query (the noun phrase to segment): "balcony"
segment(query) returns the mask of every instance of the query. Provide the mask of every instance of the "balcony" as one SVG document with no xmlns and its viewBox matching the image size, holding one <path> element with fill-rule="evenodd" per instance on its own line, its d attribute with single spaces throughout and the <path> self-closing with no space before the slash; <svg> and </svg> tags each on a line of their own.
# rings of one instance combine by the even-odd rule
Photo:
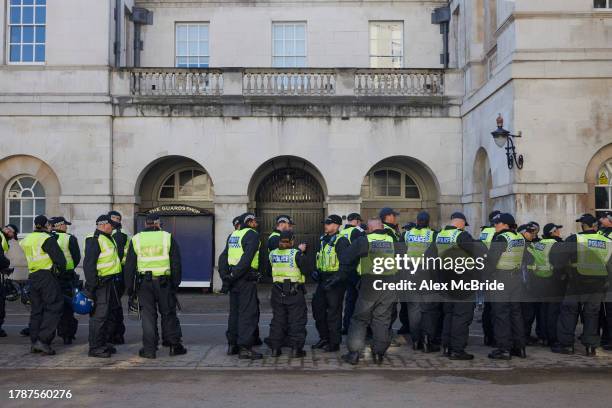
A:
<svg viewBox="0 0 612 408">
<path fill-rule="evenodd" d="M 461 75 L 459 71 L 438 69 L 373 69 L 351 68 L 217 68 L 195 69 L 171 68 L 130 68 L 113 71 L 113 99 L 123 115 L 128 108 L 136 106 L 143 107 L 136 114 L 176 114 L 236 116 L 268 114 L 290 116 L 329 115 L 336 116 L 448 116 L 450 106 L 458 107 L 463 93 Z M 188 104 L 193 106 L 192 111 L 186 113 Z"/>
</svg>

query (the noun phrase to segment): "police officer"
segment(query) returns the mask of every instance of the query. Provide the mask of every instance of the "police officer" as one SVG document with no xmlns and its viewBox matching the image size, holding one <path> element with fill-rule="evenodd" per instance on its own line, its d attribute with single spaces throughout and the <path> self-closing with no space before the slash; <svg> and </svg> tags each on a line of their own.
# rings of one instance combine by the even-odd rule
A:
<svg viewBox="0 0 612 408">
<path fill-rule="evenodd" d="M 64 304 L 61 318 L 57 330 L 58 336 L 62 338 L 65 345 L 70 345 L 75 338 L 78 327 L 78 321 L 74 316 L 71 300 L 74 294 L 74 290 L 77 285 L 79 279 L 75 269 L 78 265 L 81 259 L 81 255 L 77 239 L 75 236 L 67 232 L 67 226 L 72 224 L 62 216 L 50 218 L 50 223 L 52 230 L 56 237 L 59 246 L 64 254 L 66 261 L 66 269 L 64 273 L 59 276 L 60 285 L 64 296 Z"/>
<path fill-rule="evenodd" d="M 178 245 L 170 233 L 161 230 L 161 224 L 159 216 L 154 213 L 146 216 L 145 230 L 132 237 L 127 254 L 125 268 L 125 279 L 127 291 L 130 296 L 135 293 L 138 297 L 139 303 L 142 309 L 143 348 L 139 350 L 139 355 L 144 358 L 155 359 L 158 341 L 157 330 L 157 315 L 161 315 L 162 344 L 170 348 L 169 356 L 182 355 L 187 352 L 181 342 L 182 334 L 180 324 L 176 311 L 177 306 L 176 291 L 181 282 L 182 275 L 180 254 Z"/>
<path fill-rule="evenodd" d="M 485 301 L 488 299 L 485 299 L 482 315 L 482 325 L 484 337 L 484 344 L 487 346 L 493 346 L 495 345 L 493 329 L 493 324 L 492 307 L 491 302 Z M 502 212 L 494 210 L 488 215 L 489 225 L 481 228 L 479 240 L 489 249 L 495 233 L 495 229 L 493 219 Z"/>
<path fill-rule="evenodd" d="M 493 218 L 496 231 L 487 256 L 488 271 L 492 271 L 494 279 L 504 284 L 504 290 L 495 293 L 492 308 L 494 323 L 494 331 L 496 347 L 488 356 L 492 359 L 510 360 L 514 356 L 526 358 L 525 345 L 525 329 L 520 302 L 523 298 L 523 282 L 521 266 L 526 245 L 524 237 L 517 233 L 515 219 L 511 214 L 502 213 Z"/>
<path fill-rule="evenodd" d="M 126 261 L 127 250 L 129 245 L 130 239 L 129 235 L 122 231 L 122 216 L 119 212 L 112 210 L 108 214 L 111 220 L 111 224 L 113 228 L 112 236 L 116 244 L 119 257 L 123 266 Z M 114 317 L 117 322 L 115 330 L 110 340 L 111 343 L 116 344 L 124 344 L 125 327 L 123 317 L 123 312 Z M 125 293 L 125 283 L 123 279 L 123 274 L 121 274 L 116 284 L 117 291 L 120 297 Z"/>
<path fill-rule="evenodd" d="M 256 230 L 258 222 L 254 213 L 244 213 L 240 219 L 240 229 L 233 232 L 228 239 L 226 247 L 221 256 L 226 258 L 227 267 L 220 270 L 221 278 L 229 288 L 230 302 L 230 311 L 228 319 L 228 329 L 226 335 L 229 343 L 228 354 L 238 354 L 240 359 L 261 359 L 263 355 L 252 349 L 255 339 L 256 330 L 258 326 L 258 310 L 257 283 L 259 276 L 259 253 L 260 243 L 259 234 Z"/>
<path fill-rule="evenodd" d="M 443 354 L 447 356 L 452 360 L 472 360 L 475 356 L 465 351 L 469 337 L 469 327 L 474 317 L 474 294 L 457 291 L 447 294 L 446 300 L 443 304 L 443 323 L 442 334 Z M 469 233 L 463 229 L 469 225 L 464 214 L 460 212 L 456 212 L 451 215 L 450 223 L 436 235 L 435 245 L 431 245 L 426 252 L 426 257 L 431 258 L 440 257 L 446 265 L 446 258 L 464 258 L 468 257 L 475 258 L 483 257 L 486 251 L 485 247 L 481 242 L 475 241 Z M 463 271 L 459 272 L 454 269 L 445 269 L 439 271 L 438 279 L 445 282 L 464 280 L 469 281 L 475 277 L 471 271 Z"/>
<path fill-rule="evenodd" d="M 540 301 L 539 314 L 540 324 L 542 328 L 542 337 L 546 346 L 553 347 L 557 346 L 557 323 L 559 312 L 560 300 L 564 293 L 564 287 L 560 272 L 554 269 L 550 261 L 550 253 L 555 243 L 562 242 L 561 233 L 562 226 L 552 223 L 547 223 L 543 229 L 543 238 L 538 242 L 528 242 L 525 257 L 525 265 L 527 272 L 527 288 L 529 297 Z"/>
<path fill-rule="evenodd" d="M 306 264 L 306 259 L 303 253 L 306 249 L 306 244 L 300 244 L 298 249 L 294 248 L 293 233 L 289 230 L 284 230 L 279 233 L 278 247 L 272 250 L 269 255 L 273 284 L 271 291 L 271 303 L 273 315 L 270 325 L 270 331 L 267 343 L 271 348 L 271 356 L 276 357 L 281 355 L 281 346 L 288 343 L 292 349 L 291 357 L 300 358 L 306 355 L 303 349 L 306 337 L 307 309 L 304 284 L 305 280 L 302 270 Z"/>
<path fill-rule="evenodd" d="M 391 313 L 397 302 L 397 297 L 395 291 L 389 290 L 377 290 L 376 282 L 382 284 L 395 282 L 397 278 L 397 269 L 392 261 L 393 267 L 376 270 L 374 265 L 384 265 L 385 258 L 395 258 L 395 241 L 385 230 L 383 223 L 380 219 L 369 219 L 367 229 L 367 235 L 360 237 L 352 243 L 348 249 L 344 251 L 340 258 L 342 264 L 351 265 L 356 260 L 360 260 L 360 266 L 361 282 L 354 313 L 352 317 L 347 340 L 348 353 L 342 356 L 343 361 L 353 365 L 358 364 L 361 350 L 365 347 L 365 340 L 368 326 L 372 328 L 373 336 L 371 347 L 373 360 L 377 364 L 382 364 L 386 352 L 391 342 L 391 334 L 389 328 L 391 320 Z"/>
<path fill-rule="evenodd" d="M 20 243 L 28 265 L 29 277 L 31 284 L 31 314 L 29 328 L 31 343 L 31 352 L 36 353 L 40 352 L 45 355 L 54 355 L 56 351 L 50 346 L 62 314 L 63 298 L 58 276 L 64 273 L 66 266 L 66 259 L 56 240 L 48 230 L 48 220 L 43 214 L 34 218 L 34 231 L 26 236 Z"/>
<path fill-rule="evenodd" d="M 563 354 L 573 354 L 575 330 L 579 314 L 582 310 L 583 326 L 583 333 L 580 339 L 585 346 L 587 356 L 596 356 L 596 348 L 599 344 L 599 316 L 600 304 L 604 300 L 606 291 L 608 287 L 608 276 L 612 268 L 611 260 L 612 248 L 612 241 L 603 235 L 597 233 L 597 220 L 592 214 L 584 214 L 575 221 L 580 223 L 582 232 L 569 236 L 564 242 L 555 244 L 551 251 L 550 260 L 555 268 L 566 268 L 568 276 L 568 283 L 565 296 L 560 307 L 560 314 L 557 328 L 559 345 L 551 350 Z"/>
<path fill-rule="evenodd" d="M 116 332 L 119 321 L 118 316 L 123 313 L 118 286 L 122 280 L 122 268 L 117 246 L 112 237 L 112 219 L 105 213 L 96 219 L 96 231 L 86 237 L 83 267 L 85 277 L 84 294 L 94 300 L 94 310 L 90 316 L 89 329 L 89 357 L 108 358 L 117 350 L 111 345 L 111 340 Z"/>
<path fill-rule="evenodd" d="M 234 217 L 232 221 L 232 224 L 234 228 L 234 230 L 239 230 L 240 228 L 240 216 L 236 216 L 238 217 Z"/>
<path fill-rule="evenodd" d="M 437 232 L 429 228 L 430 216 L 427 211 L 422 211 L 417 214 L 416 223 L 414 227 L 405 232 L 404 239 L 406 246 L 406 253 L 410 259 L 422 258 L 429 247 L 436 240 Z M 418 293 L 411 293 L 412 298 L 410 302 L 407 302 L 407 307 L 409 319 L 410 334 L 413 344 L 413 350 L 423 349 L 421 334 L 422 309 L 423 297 Z M 415 282 L 418 287 L 424 278 L 425 270 L 422 266 L 419 270 L 411 270 L 411 280 Z"/>
<path fill-rule="evenodd" d="M 600 323 L 602 331 L 601 343 L 603 350 L 612 350 L 612 293 L 609 291 L 606 297 L 606 301 L 602 306 L 600 312 Z M 605 211 L 600 214 L 598 232 L 610 239 L 612 239 L 612 211 Z"/>
<path fill-rule="evenodd" d="M 342 327 L 342 308 L 348 267 L 341 268 L 339 257 L 350 245 L 347 238 L 338 233 L 342 224 L 342 218 L 334 214 L 329 216 L 323 221 L 325 233 L 320 239 L 320 248 L 317 254 L 315 276 L 317 285 L 312 301 L 313 316 L 320 339 L 316 344 L 312 345 L 312 349 L 322 349 L 326 352 L 334 352 L 339 350 L 342 339 L 341 331 Z"/>
<path fill-rule="evenodd" d="M 346 289 L 344 303 L 342 335 L 348 334 L 348 329 L 350 325 L 350 321 L 353 314 L 358 293 L 359 275 L 357 270 L 360 261 L 356 261 L 354 264 L 347 268 L 346 277 Z M 340 232 L 340 235 L 346 237 L 350 245 L 353 242 L 359 237 L 365 234 L 361 225 L 363 221 L 361 215 L 358 213 L 350 213 L 347 217 L 347 223 Z"/>
<path fill-rule="evenodd" d="M 530 298 L 521 302 L 521 306 L 524 324 L 525 339 L 526 345 L 533 345 L 538 344 L 539 341 L 545 341 L 541 336 L 543 334 L 536 330 L 538 338 L 531 336 L 532 328 L 540 309 L 540 302 L 531 296 L 527 296 Z M 534 244 L 538 242 L 537 231 L 536 225 L 533 221 L 529 223 L 521 225 L 517 228 L 517 233 L 521 234 L 525 240 L 527 249 L 531 248 Z M 523 279 L 526 286 L 529 282 L 529 274 L 525 271 L 523 274 Z M 541 329 L 541 322 L 536 329 Z M 525 251 L 525 255 L 529 253 L 529 251 Z"/>
<path fill-rule="evenodd" d="M 8 224 L 0 230 L 0 273 L 10 266 L 10 260 L 6 257 L 6 253 L 9 249 L 9 241 L 12 239 L 17 240 L 18 228 L 13 224 Z M 0 285 L 0 337 L 5 337 L 7 336 L 6 332 L 2 329 L 2 324 L 4 323 L 5 315 L 5 302 L 6 300 L 3 285 Z"/>
<path fill-rule="evenodd" d="M 279 247 L 280 235 L 283 231 L 292 231 L 294 223 L 290 216 L 286 215 L 280 215 L 276 217 L 275 224 L 276 226 L 272 233 L 268 236 L 267 246 L 269 252 Z"/>
</svg>

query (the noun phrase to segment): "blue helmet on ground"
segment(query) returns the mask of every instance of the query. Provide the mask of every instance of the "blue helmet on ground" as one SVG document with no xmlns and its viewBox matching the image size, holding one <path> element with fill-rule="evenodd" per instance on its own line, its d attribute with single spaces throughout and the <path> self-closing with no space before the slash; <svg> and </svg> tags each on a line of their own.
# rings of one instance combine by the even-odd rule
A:
<svg viewBox="0 0 612 408">
<path fill-rule="evenodd" d="M 89 298 L 82 292 L 77 290 L 72 300 L 72 307 L 75 313 L 80 314 L 89 314 L 93 311 L 94 304 L 93 300 Z"/>
</svg>

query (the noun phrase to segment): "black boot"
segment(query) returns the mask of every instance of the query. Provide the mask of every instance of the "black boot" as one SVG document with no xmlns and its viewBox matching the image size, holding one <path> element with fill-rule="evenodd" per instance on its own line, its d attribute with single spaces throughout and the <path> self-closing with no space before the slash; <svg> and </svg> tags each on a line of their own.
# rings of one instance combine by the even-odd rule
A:
<svg viewBox="0 0 612 408">
<path fill-rule="evenodd" d="M 235 355 L 239 354 L 239 350 L 240 350 L 238 346 L 234 344 L 228 344 L 227 351 L 226 355 Z"/>
<path fill-rule="evenodd" d="M 511 355 L 514 356 L 521 358 L 523 358 L 523 359 L 527 357 L 525 347 L 516 347 L 511 350 Z"/>
<path fill-rule="evenodd" d="M 306 356 L 306 352 L 301 348 L 293 348 L 291 352 L 291 357 L 294 358 L 302 358 Z"/>
<path fill-rule="evenodd" d="M 595 357 L 596 355 L 596 347 L 594 346 L 586 346 L 586 356 L 589 357 Z"/>
<path fill-rule="evenodd" d="M 413 344 L 413 350 L 423 350 L 423 343 L 420 341 L 414 341 Z"/>
<path fill-rule="evenodd" d="M 0 328 L 0 337 L 7 337 L 7 333 L 5 332 L 6 331 Z"/>
<path fill-rule="evenodd" d="M 451 354 L 450 348 L 447 346 L 443 346 L 442 349 L 442 355 L 446 357 L 449 357 Z"/>
<path fill-rule="evenodd" d="M 264 356 L 260 353 L 255 351 L 250 348 L 244 347 L 240 347 L 239 355 L 239 359 L 248 359 L 253 360 L 262 359 L 263 357 Z"/>
<path fill-rule="evenodd" d="M 271 351 L 271 357 L 278 357 L 282 355 L 282 353 L 281 348 L 272 348 Z"/>
<path fill-rule="evenodd" d="M 115 335 L 109 342 L 115 345 L 121 345 L 125 344 L 125 340 L 123 335 Z"/>
<path fill-rule="evenodd" d="M 574 347 L 572 346 L 564 346 L 560 344 L 556 344 L 550 348 L 553 353 L 556 353 L 570 355 L 574 354 Z"/>
<path fill-rule="evenodd" d="M 333 344 L 329 343 L 322 349 L 326 352 L 336 352 L 340 350 L 340 346 L 337 344 Z"/>
<path fill-rule="evenodd" d="M 490 359 L 503 360 L 511 360 L 512 357 L 510 352 L 506 350 L 498 349 L 491 351 L 488 356 Z"/>
<path fill-rule="evenodd" d="M 359 352 L 348 352 L 348 353 L 341 356 L 341 358 L 343 361 L 352 365 L 357 365 L 359 361 L 360 355 L 359 357 Z"/>
<path fill-rule="evenodd" d="M 20 331 L 20 335 L 24 337 L 29 337 L 30 335 L 30 330 L 28 326 Z"/>
<path fill-rule="evenodd" d="M 71 345 L 73 342 L 71 337 L 64 337 L 63 340 L 63 344 L 66 345 Z"/>
<path fill-rule="evenodd" d="M 488 336 L 484 336 L 484 345 L 490 347 L 494 347 L 495 345 L 495 341 L 494 341 L 493 337 Z"/>
<path fill-rule="evenodd" d="M 253 345 L 258 346 L 262 345 L 263 343 L 260 337 L 256 337 L 254 340 Z"/>
<path fill-rule="evenodd" d="M 436 352 L 440 351 L 440 346 L 432 343 L 428 336 L 426 334 L 423 338 L 423 352 L 428 353 Z"/>
<path fill-rule="evenodd" d="M 461 361 L 473 360 L 474 356 L 473 354 L 468 353 L 464 351 L 456 352 L 455 353 L 454 351 L 449 353 L 448 358 L 451 360 L 463 360 Z"/>
<path fill-rule="evenodd" d="M 384 353 L 374 353 L 372 357 L 373 357 L 373 360 L 376 365 L 382 365 L 384 360 Z"/>
<path fill-rule="evenodd" d="M 156 353 L 154 352 L 150 353 L 145 351 L 143 347 L 142 349 L 140 349 L 138 354 L 139 354 L 140 357 L 148 359 L 155 359 L 156 357 Z"/>
<path fill-rule="evenodd" d="M 171 341 L 165 340 L 162 341 L 162 346 L 165 347 L 171 347 L 172 344 L 169 342 Z"/>
<path fill-rule="evenodd" d="M 170 347 L 169 355 L 172 356 L 183 355 L 187 353 L 187 349 L 181 344 L 183 343 L 178 343 L 171 346 Z"/>
<path fill-rule="evenodd" d="M 89 357 L 102 358 L 110 358 L 111 356 L 110 352 L 109 352 L 105 349 L 101 351 L 97 351 L 89 350 L 88 355 Z"/>
<path fill-rule="evenodd" d="M 31 345 L 31 352 L 34 353 L 40 353 L 44 355 L 54 355 L 56 354 L 54 349 L 48 344 L 43 343 L 39 341 L 37 341 Z"/>
<path fill-rule="evenodd" d="M 109 352 L 112 355 L 117 353 L 117 350 L 112 344 L 108 343 L 105 350 Z"/>
<path fill-rule="evenodd" d="M 328 340 L 324 339 L 320 339 L 318 342 L 311 346 L 312 349 L 321 349 L 326 348 L 324 347 L 328 345 Z"/>
</svg>

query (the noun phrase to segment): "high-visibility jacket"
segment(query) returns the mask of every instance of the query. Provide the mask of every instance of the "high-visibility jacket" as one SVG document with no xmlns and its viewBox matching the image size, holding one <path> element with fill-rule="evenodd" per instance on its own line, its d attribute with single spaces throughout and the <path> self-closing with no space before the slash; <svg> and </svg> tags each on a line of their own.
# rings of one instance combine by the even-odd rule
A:
<svg viewBox="0 0 612 408">
<path fill-rule="evenodd" d="M 296 260 L 299 250 L 294 248 L 288 249 L 283 249 L 277 248 L 270 252 L 269 257 L 272 268 L 272 274 L 273 282 L 277 282 L 281 283 L 288 279 L 292 282 L 297 283 L 305 283 L 305 278 L 297 264 Z"/>
<path fill-rule="evenodd" d="M 320 245 L 321 247 L 319 251 L 316 256 L 316 265 L 317 269 L 321 272 L 329 273 L 336 272 L 339 270 L 340 263 L 338 257 L 335 247 L 337 240 L 341 237 L 338 233 L 329 238 L 327 241 L 323 240 L 324 235 L 321 238 Z"/>
<path fill-rule="evenodd" d="M 5 253 L 10 249 L 9 244 L 6 238 L 2 232 L 0 230 L 0 236 L 1 246 L 4 253 Z"/>
<path fill-rule="evenodd" d="M 393 238 L 395 242 L 397 242 L 401 239 L 400 238 L 397 231 L 393 228 L 388 225 L 383 223 L 384 228 L 387 232 L 391 233 L 390 234 Z"/>
<path fill-rule="evenodd" d="M 612 254 L 612 241 L 601 234 L 595 233 L 590 233 L 586 234 L 577 234 L 577 263 L 573 265 L 581 276 L 608 276 L 607 264 Z"/>
<path fill-rule="evenodd" d="M 363 275 L 395 275 L 397 272 L 395 261 L 395 248 L 394 239 L 387 234 L 372 233 L 367 235 L 369 249 L 367 257 L 361 259 L 360 268 L 359 273 Z M 374 267 L 375 263 L 385 269 L 382 274 L 378 274 L 374 273 Z M 386 268 L 384 267 L 386 258 L 393 258 L 392 268 Z M 376 259 L 385 258 L 382 262 L 376 260 Z"/>
<path fill-rule="evenodd" d="M 549 238 L 545 238 L 535 243 L 527 243 L 527 249 L 534 259 L 534 263 L 527 265 L 527 269 L 536 276 L 540 278 L 550 278 L 553 274 L 553 269 L 549 259 L 549 255 L 553 245 L 557 242 L 555 239 Z"/>
<path fill-rule="evenodd" d="M 339 233 L 340 236 L 345 237 L 351 244 L 351 236 L 354 230 L 357 229 L 362 232 L 363 230 L 359 227 L 353 226 L 349 226 L 351 227 L 346 227 L 342 229 Z"/>
<path fill-rule="evenodd" d="M 416 258 L 423 256 L 428 247 L 430 246 L 433 241 L 434 235 L 434 231 L 427 227 L 423 228 L 413 228 L 405 233 L 406 252 L 409 257 Z"/>
<path fill-rule="evenodd" d="M 137 269 L 140 275 L 150 271 L 153 276 L 168 276 L 171 274 L 170 251 L 172 239 L 170 232 L 161 231 L 143 231 L 133 236 L 131 240 L 131 244 L 137 257 Z"/>
<path fill-rule="evenodd" d="M 479 240 L 485 244 L 487 248 L 490 248 L 491 244 L 492 241 L 496 231 L 494 227 L 486 227 L 481 230 Z"/>
<path fill-rule="evenodd" d="M 242 229 L 233 231 L 228 240 L 228 266 L 234 266 L 238 264 L 241 258 L 244 253 L 244 249 L 242 246 L 242 240 L 244 236 L 248 231 L 252 231 L 257 232 L 251 228 L 242 228 Z M 255 254 L 251 262 L 251 267 L 254 271 L 259 269 L 259 248 Z"/>
<path fill-rule="evenodd" d="M 100 248 L 100 253 L 97 260 L 97 273 L 99 277 L 105 277 L 115 275 L 121 273 L 122 269 L 116 245 L 112 237 L 110 238 L 103 234 L 98 234 L 97 240 Z M 89 234 L 86 239 L 95 239 L 94 234 Z"/>
<path fill-rule="evenodd" d="M 52 238 L 48 233 L 44 232 L 34 231 L 21 240 L 19 243 L 24 253 L 28 266 L 29 273 L 33 273 L 40 270 L 51 270 L 53 266 L 53 263 L 50 257 L 44 250 L 42 247 L 46 240 Z"/>
<path fill-rule="evenodd" d="M 458 247 L 457 240 L 458 236 L 464 231 L 454 228 L 450 228 L 448 229 L 442 229 L 437 235 L 435 243 L 438 254 L 439 257 L 443 257 L 444 253 L 451 249 Z"/>
<path fill-rule="evenodd" d="M 75 267 L 73 258 L 71 253 L 69 249 L 69 242 L 71 235 L 67 233 L 61 232 L 57 232 L 57 241 L 60 248 L 64 254 L 66 261 L 66 270 L 69 271 L 74 270 Z"/>
<path fill-rule="evenodd" d="M 501 255 L 496 266 L 496 269 L 501 270 L 513 270 L 520 269 L 525 248 L 525 240 L 522 235 L 511 231 L 507 231 L 501 234 L 506 240 L 507 244 L 507 248 Z"/>
</svg>

